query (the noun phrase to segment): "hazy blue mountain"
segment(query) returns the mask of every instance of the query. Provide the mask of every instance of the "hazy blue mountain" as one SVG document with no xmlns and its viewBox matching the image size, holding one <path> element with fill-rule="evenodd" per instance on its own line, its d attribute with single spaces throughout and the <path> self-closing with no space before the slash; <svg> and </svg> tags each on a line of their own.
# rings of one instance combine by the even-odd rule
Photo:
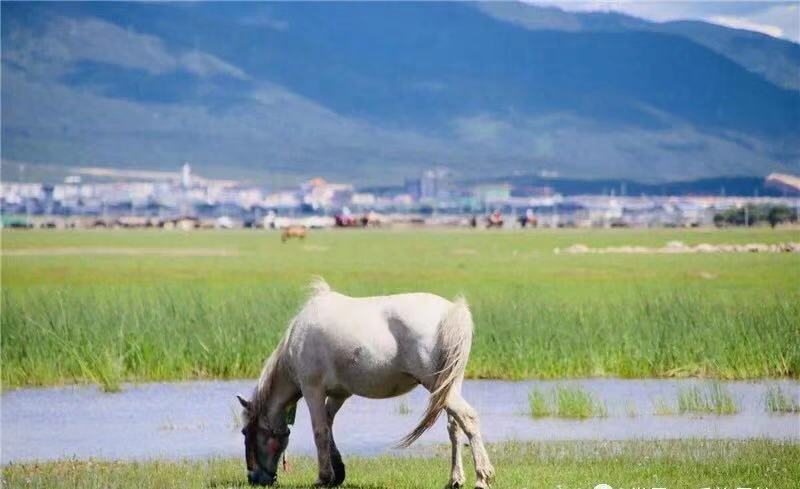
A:
<svg viewBox="0 0 800 489">
<path fill-rule="evenodd" d="M 628 178 L 653 181 L 796 171 L 800 168 L 800 84 L 791 76 L 800 72 L 799 46 L 765 36 L 695 22 L 655 24 L 617 14 L 576 14 L 532 6 L 449 3 L 225 3 L 158 4 L 84 3 L 2 3 L 2 77 L 3 159 L 51 165 L 173 169 L 186 160 L 211 176 L 245 176 L 276 183 L 316 175 L 368 183 L 396 182 L 432 165 L 447 165 L 465 178 L 532 173 L 547 169 L 572 178 Z"/>
<path fill-rule="evenodd" d="M 478 5 L 483 11 L 498 18 L 535 30 L 590 31 L 607 31 L 616 32 L 636 30 L 680 35 L 729 58 L 743 67 L 784 88 L 800 89 L 800 45 L 760 33 L 738 29 L 733 29 L 699 21 L 677 21 L 656 23 L 612 12 L 572 13 L 553 7 L 536 6 L 514 2 L 489 2 Z"/>
</svg>

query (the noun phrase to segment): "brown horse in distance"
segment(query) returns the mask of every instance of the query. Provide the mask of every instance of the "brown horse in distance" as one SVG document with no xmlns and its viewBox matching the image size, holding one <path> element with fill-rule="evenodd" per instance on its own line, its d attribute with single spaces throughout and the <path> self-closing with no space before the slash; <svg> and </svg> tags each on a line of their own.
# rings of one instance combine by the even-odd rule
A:
<svg viewBox="0 0 800 489">
<path fill-rule="evenodd" d="M 307 233 L 307 229 L 303 226 L 296 225 L 292 225 L 283 229 L 281 236 L 281 241 L 285 243 L 288 239 L 296 238 L 302 240 L 306 237 Z"/>
</svg>

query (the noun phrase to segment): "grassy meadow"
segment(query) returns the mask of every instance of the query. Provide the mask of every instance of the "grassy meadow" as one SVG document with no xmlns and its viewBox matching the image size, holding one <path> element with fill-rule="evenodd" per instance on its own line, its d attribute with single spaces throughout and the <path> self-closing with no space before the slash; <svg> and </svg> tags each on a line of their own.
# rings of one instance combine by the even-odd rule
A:
<svg viewBox="0 0 800 489">
<path fill-rule="evenodd" d="M 661 246 L 672 240 L 697 243 L 768 243 L 800 241 L 800 229 L 757 229 L 717 230 L 544 230 L 511 232 L 479 230 L 342 230 L 312 231 L 306 240 L 282 244 L 277 233 L 265 231 L 216 231 L 190 232 L 102 230 L 94 231 L 2 231 L 2 380 L 4 388 L 94 381 L 112 391 L 124 381 L 254 377 L 304 297 L 304 286 L 314 274 L 322 275 L 337 290 L 354 296 L 425 290 L 449 297 L 465 293 L 475 314 L 476 332 L 468 372 L 469 377 L 514 379 L 595 376 L 646 377 L 699 376 L 722 379 L 773 377 L 800 378 L 800 253 L 557 255 L 552 250 L 580 243 L 593 247 L 630 245 Z"/>
<path fill-rule="evenodd" d="M 489 452 L 497 471 L 494 488 L 554 488 L 589 489 L 601 482 L 616 488 L 642 487 L 691 488 L 712 487 L 793 488 L 800 479 L 800 445 L 763 441 L 685 441 L 620 442 L 559 442 L 489 445 Z M 13 464 L 2 467 L 2 486 L 12 488 L 98 488 L 133 489 L 142 487 L 213 488 L 247 487 L 243 459 L 213 459 L 194 462 L 135 462 L 63 461 L 49 463 Z M 449 456 L 443 447 L 434 457 L 408 457 L 346 458 L 348 478 L 343 487 L 367 489 L 393 488 L 400 489 L 443 487 L 449 475 Z M 292 471 L 279 474 L 279 485 L 284 488 L 309 487 L 316 477 L 316 461 L 308 457 L 292 458 Z M 475 479 L 467 449 L 464 458 L 468 484 Z"/>
</svg>

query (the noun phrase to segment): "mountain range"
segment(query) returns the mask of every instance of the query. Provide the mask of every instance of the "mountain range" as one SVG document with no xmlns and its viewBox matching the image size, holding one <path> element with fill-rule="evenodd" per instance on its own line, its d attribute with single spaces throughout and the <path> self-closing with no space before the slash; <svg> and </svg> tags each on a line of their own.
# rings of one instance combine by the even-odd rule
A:
<svg viewBox="0 0 800 489">
<path fill-rule="evenodd" d="M 174 170 L 185 161 L 209 177 L 245 178 L 278 185 L 314 176 L 374 185 L 399 182 L 431 166 L 447 166 L 463 179 L 556 172 L 566 178 L 622 178 L 651 182 L 739 175 L 760 176 L 773 171 L 800 173 L 800 45 L 761 34 L 696 21 L 656 23 L 615 13 L 577 13 L 523 3 L 396 2 L 200 3 L 50 3 L 2 2 L 2 153 L 4 175 L 18 175 L 13 166 L 25 161 L 27 168 L 66 168 L 80 166 Z"/>
</svg>

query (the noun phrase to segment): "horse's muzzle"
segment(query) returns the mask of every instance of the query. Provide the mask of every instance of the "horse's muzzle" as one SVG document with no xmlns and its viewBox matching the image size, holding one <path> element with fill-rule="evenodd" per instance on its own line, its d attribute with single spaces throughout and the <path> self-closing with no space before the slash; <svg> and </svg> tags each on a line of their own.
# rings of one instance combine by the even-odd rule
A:
<svg viewBox="0 0 800 489">
<path fill-rule="evenodd" d="M 251 485 L 264 486 L 271 486 L 276 482 L 277 478 L 277 474 L 271 474 L 265 471 L 261 470 L 255 470 L 251 471 L 248 471 L 248 481 Z"/>
</svg>

